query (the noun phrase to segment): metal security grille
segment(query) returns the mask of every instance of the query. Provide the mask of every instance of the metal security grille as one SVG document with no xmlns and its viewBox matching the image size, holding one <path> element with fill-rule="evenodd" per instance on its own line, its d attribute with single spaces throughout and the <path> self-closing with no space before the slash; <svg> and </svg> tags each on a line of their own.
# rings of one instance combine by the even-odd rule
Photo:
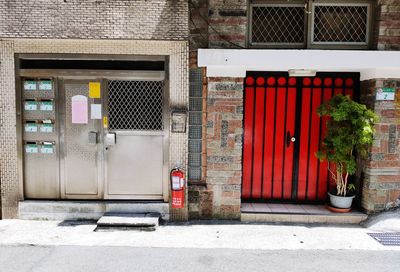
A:
<svg viewBox="0 0 400 272">
<path fill-rule="evenodd" d="M 304 5 L 283 5 L 274 4 L 270 5 L 251 5 L 251 44 L 298 44 L 303 45 L 305 41 L 305 20 Z"/>
<path fill-rule="evenodd" d="M 381 244 L 385 246 L 400 246 L 400 233 L 368 233 L 368 235 L 375 239 L 377 241 Z"/>
<path fill-rule="evenodd" d="M 188 172 L 188 177 L 190 181 L 200 181 L 202 177 L 202 127 L 203 101 L 202 78 L 202 69 L 196 68 L 198 69 L 191 69 L 190 72 L 189 104 L 189 141 Z"/>
<path fill-rule="evenodd" d="M 313 9 L 313 42 L 316 43 L 341 43 L 350 44 L 355 43 L 360 44 L 367 44 L 368 40 L 369 10 L 369 6 L 365 4 L 314 4 Z"/>
<path fill-rule="evenodd" d="M 163 99 L 164 81 L 129 81 L 115 80 L 109 82 L 108 86 L 109 94 L 108 106 L 109 110 L 109 125 L 110 129 L 119 130 L 145 130 L 156 131 L 163 130 Z"/>
</svg>

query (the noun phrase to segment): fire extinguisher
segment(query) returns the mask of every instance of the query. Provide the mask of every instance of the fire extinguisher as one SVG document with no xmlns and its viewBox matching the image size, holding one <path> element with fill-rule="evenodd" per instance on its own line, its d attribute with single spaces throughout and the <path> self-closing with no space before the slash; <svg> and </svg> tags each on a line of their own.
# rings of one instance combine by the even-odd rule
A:
<svg viewBox="0 0 400 272">
<path fill-rule="evenodd" d="M 179 167 L 175 167 L 175 168 L 171 170 L 170 175 L 172 194 L 172 208 L 184 208 L 185 187 L 185 178 L 184 173 Z"/>
</svg>

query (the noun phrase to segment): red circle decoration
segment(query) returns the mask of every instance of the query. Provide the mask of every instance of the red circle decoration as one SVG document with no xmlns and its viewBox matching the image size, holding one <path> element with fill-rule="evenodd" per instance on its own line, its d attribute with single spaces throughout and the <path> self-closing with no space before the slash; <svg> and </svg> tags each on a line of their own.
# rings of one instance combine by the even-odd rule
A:
<svg viewBox="0 0 400 272">
<path fill-rule="evenodd" d="M 333 82 L 332 79 L 333 78 L 325 78 L 324 81 L 324 85 L 327 86 L 331 86 Z"/>
<path fill-rule="evenodd" d="M 270 86 L 275 85 L 276 81 L 277 80 L 273 77 L 269 77 L 267 80 L 267 84 Z"/>
<path fill-rule="evenodd" d="M 351 78 L 347 78 L 345 81 L 345 85 L 348 87 L 352 87 L 354 83 L 353 79 Z"/>
<path fill-rule="evenodd" d="M 254 83 L 254 78 L 252 77 L 247 77 L 246 80 L 246 84 L 249 85 L 253 85 Z"/>
<path fill-rule="evenodd" d="M 264 85 L 265 81 L 266 80 L 262 77 L 258 77 L 256 80 L 257 85 L 262 86 L 260 85 Z"/>
<path fill-rule="evenodd" d="M 315 86 L 319 86 L 323 83 L 322 82 L 321 78 L 317 77 L 315 78 L 314 78 L 313 82 Z"/>
<path fill-rule="evenodd" d="M 311 84 L 311 79 L 307 77 L 303 79 L 303 85 L 308 86 Z"/>
<path fill-rule="evenodd" d="M 282 77 L 281 76 L 278 80 L 278 85 L 280 85 L 281 86 L 286 84 L 286 78 Z"/>
<path fill-rule="evenodd" d="M 289 77 L 288 83 L 291 87 L 292 86 L 296 85 L 296 78 L 291 77 L 290 79 Z"/>
<path fill-rule="evenodd" d="M 343 84 L 343 79 L 339 78 L 336 78 L 334 82 L 335 86 L 337 87 L 341 87 Z"/>
</svg>

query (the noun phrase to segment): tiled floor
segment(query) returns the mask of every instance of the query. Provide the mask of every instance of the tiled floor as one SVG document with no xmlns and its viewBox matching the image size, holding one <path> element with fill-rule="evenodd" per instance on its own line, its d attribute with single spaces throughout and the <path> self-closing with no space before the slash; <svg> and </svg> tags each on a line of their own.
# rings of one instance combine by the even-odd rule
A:
<svg viewBox="0 0 400 272">
<path fill-rule="evenodd" d="M 255 203 L 242 203 L 241 212 L 241 221 L 248 222 L 280 222 L 303 223 L 322 223 L 345 224 L 358 224 L 367 218 L 367 215 L 357 211 L 353 211 L 346 213 L 335 213 L 330 211 L 323 205 L 305 205 L 283 204 Z"/>
<path fill-rule="evenodd" d="M 241 211 L 246 213 L 268 213 L 291 214 L 313 214 L 311 215 L 321 214 L 326 215 L 335 214 L 322 205 L 305 205 L 283 204 L 257 203 L 242 203 Z"/>
</svg>

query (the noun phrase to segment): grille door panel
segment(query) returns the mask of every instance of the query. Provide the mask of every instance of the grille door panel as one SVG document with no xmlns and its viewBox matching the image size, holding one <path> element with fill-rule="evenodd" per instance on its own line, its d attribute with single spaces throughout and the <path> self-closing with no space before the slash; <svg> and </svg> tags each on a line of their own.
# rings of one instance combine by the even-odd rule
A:
<svg viewBox="0 0 400 272">
<path fill-rule="evenodd" d="M 107 133 L 116 133 L 116 145 L 106 147 L 106 199 L 161 199 L 165 198 L 163 184 L 168 175 L 167 157 L 168 141 L 168 130 L 169 126 L 165 124 L 166 119 L 167 105 L 165 98 L 165 82 L 161 80 L 110 80 L 108 84 L 108 98 L 107 105 L 109 121 L 109 127 Z"/>
</svg>

